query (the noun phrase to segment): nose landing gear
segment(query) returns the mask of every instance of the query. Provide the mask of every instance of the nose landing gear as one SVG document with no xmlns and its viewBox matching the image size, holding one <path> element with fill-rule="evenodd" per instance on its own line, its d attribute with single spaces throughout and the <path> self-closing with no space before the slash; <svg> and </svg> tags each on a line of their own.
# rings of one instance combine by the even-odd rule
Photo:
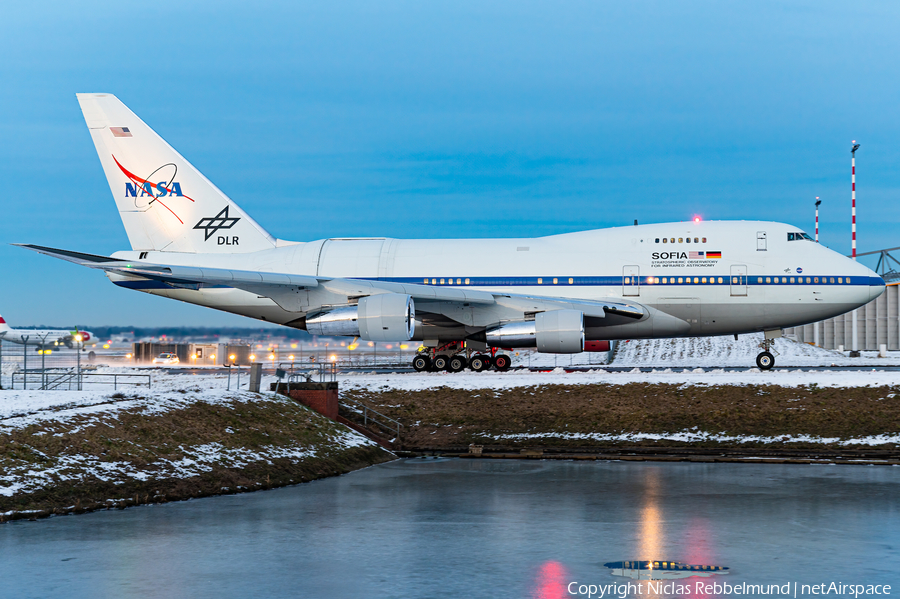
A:
<svg viewBox="0 0 900 599">
<path fill-rule="evenodd" d="M 775 365 L 775 356 L 778 352 L 774 350 L 774 338 L 770 338 L 767 333 L 763 340 L 759 345 L 759 346 L 763 351 L 759 353 L 756 359 L 757 366 L 762 370 L 769 370 Z"/>
<path fill-rule="evenodd" d="M 756 363 L 761 370 L 767 370 L 771 369 L 774 365 L 775 359 L 773 354 L 767 351 L 759 353 L 756 359 Z"/>
</svg>

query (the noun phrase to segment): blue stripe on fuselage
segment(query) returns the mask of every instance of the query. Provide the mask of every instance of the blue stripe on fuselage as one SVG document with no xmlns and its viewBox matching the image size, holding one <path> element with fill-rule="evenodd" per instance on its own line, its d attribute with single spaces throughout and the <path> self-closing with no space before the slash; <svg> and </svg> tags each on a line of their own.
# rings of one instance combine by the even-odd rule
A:
<svg viewBox="0 0 900 599">
<path fill-rule="evenodd" d="M 554 287 L 577 286 L 586 287 L 618 287 L 626 284 L 622 276 L 562 277 L 554 283 L 554 277 L 453 277 L 452 284 L 450 277 L 435 278 L 413 277 L 377 277 L 373 278 L 353 277 L 353 279 L 360 280 L 451 287 L 495 287 L 499 286 L 520 287 L 535 287 L 539 286 Z M 779 280 L 784 279 L 788 282 L 766 282 L 766 276 L 750 275 L 743 281 L 738 281 L 734 284 L 745 284 L 751 286 L 783 286 L 787 285 L 802 286 L 830 285 L 843 286 L 882 286 L 886 283 L 881 277 L 813 277 L 793 277 L 796 282 L 790 283 L 791 277 L 777 276 Z M 641 276 L 638 284 L 642 286 L 661 287 L 707 285 L 719 285 L 728 286 L 732 284 L 730 275 L 708 275 L 703 277 L 669 277 L 652 277 L 655 282 L 648 282 L 649 277 Z M 120 287 L 137 290 L 145 290 L 180 289 L 160 281 L 150 279 L 113 281 Z M 204 285 L 202 289 L 214 289 L 231 288 L 226 285 Z M 807 278 L 813 281 L 818 278 L 819 282 L 805 283 Z M 770 275 L 769 280 L 777 278 Z"/>
</svg>

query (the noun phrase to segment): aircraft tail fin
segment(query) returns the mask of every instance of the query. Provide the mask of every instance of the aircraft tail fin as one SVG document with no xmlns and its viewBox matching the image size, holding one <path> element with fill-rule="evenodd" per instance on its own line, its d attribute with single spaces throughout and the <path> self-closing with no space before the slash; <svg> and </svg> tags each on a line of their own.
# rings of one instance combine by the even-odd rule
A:
<svg viewBox="0 0 900 599">
<path fill-rule="evenodd" d="M 202 253 L 240 253 L 272 248 L 277 241 L 112 94 L 76 94 L 133 250 Z"/>
<path fill-rule="evenodd" d="M 11 327 L 6 323 L 5 319 L 1 316 L 0 317 L 0 333 L 10 330 Z"/>
</svg>

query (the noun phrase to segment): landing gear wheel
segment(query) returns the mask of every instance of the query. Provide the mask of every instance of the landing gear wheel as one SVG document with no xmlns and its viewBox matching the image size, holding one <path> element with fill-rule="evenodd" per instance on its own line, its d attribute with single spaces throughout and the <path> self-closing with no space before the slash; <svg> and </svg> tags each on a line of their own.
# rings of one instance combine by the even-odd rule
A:
<svg viewBox="0 0 900 599">
<path fill-rule="evenodd" d="M 449 359 L 447 370 L 454 373 L 459 372 L 466 368 L 467 364 L 465 357 L 459 355 L 455 355 Z"/>
<path fill-rule="evenodd" d="M 413 368 L 418 372 L 421 372 L 429 370 L 432 364 L 430 358 L 426 355 L 418 355 L 413 359 L 412 364 Z"/>
<path fill-rule="evenodd" d="M 764 351 L 759 354 L 756 359 L 756 363 L 761 370 L 770 370 L 774 366 L 775 360 L 774 355 L 767 351 Z"/>
<path fill-rule="evenodd" d="M 434 371 L 440 371 L 447 370 L 449 361 L 448 357 L 444 355 L 439 355 L 434 358 L 432 363 Z"/>
<path fill-rule="evenodd" d="M 493 359 L 495 369 L 502 372 L 508 371 L 512 363 L 508 355 L 502 354 L 497 354 Z"/>
<path fill-rule="evenodd" d="M 489 357 L 482 354 L 475 354 L 469 361 L 469 368 L 476 372 L 480 372 L 488 369 L 491 365 Z"/>
</svg>

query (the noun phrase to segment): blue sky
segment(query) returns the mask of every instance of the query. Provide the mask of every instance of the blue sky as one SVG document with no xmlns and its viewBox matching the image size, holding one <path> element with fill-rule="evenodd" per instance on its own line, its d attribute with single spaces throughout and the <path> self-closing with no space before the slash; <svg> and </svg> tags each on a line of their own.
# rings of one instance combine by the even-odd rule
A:
<svg viewBox="0 0 900 599">
<path fill-rule="evenodd" d="M 78 92 L 111 92 L 121 99 L 274 235 L 300 241 L 332 236 L 455 237 L 532 236 L 626 224 L 690 219 L 768 219 L 794 223 L 812 233 L 814 196 L 822 196 L 822 242 L 849 253 L 850 139 L 863 143 L 857 157 L 860 251 L 899 246 L 900 104 L 900 4 L 887 2 L 406 2 L 156 2 L 152 3 L 86 2 L 4 6 L 0 24 L 0 176 L 4 187 L 0 200 L 0 313 L 14 324 L 99 325 L 255 325 L 254 321 L 117 288 L 99 274 L 7 245 L 18 241 L 99 253 L 128 249 L 127 241 L 74 95 Z"/>
</svg>

